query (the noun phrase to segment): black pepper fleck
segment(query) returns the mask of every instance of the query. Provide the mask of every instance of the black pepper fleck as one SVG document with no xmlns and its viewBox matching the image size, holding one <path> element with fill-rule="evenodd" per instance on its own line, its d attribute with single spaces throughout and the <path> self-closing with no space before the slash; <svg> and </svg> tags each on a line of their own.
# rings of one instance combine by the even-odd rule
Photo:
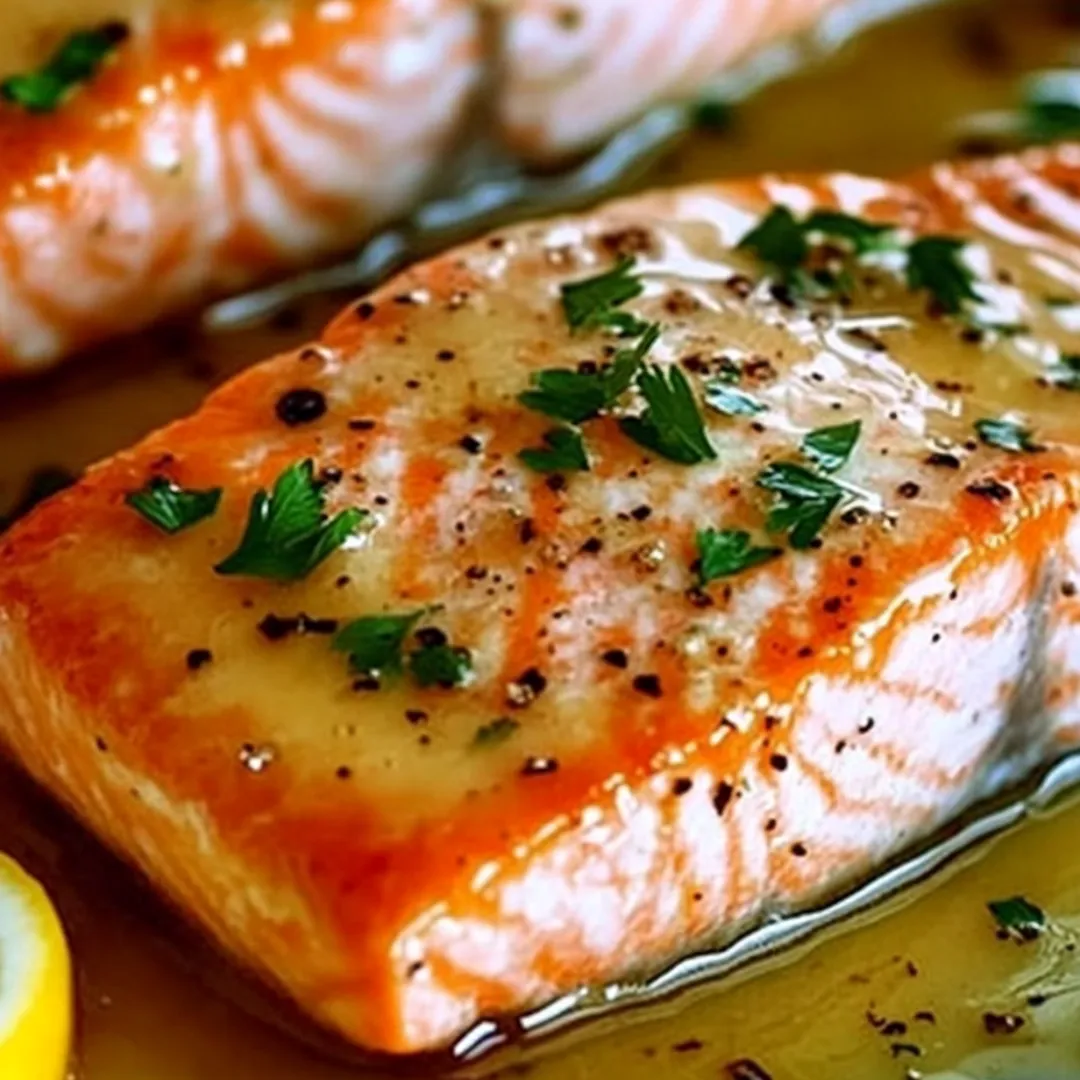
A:
<svg viewBox="0 0 1080 1080">
<path fill-rule="evenodd" d="M 660 677 L 655 674 L 643 674 L 635 677 L 632 684 L 635 691 L 649 697 L 656 698 L 660 698 L 663 692 Z"/>
<path fill-rule="evenodd" d="M 287 392 L 280 397 L 275 407 L 275 413 L 280 421 L 290 427 L 299 426 L 314 422 L 323 416 L 327 410 L 326 399 L 320 391 L 309 388 L 297 388 Z"/>
<path fill-rule="evenodd" d="M 211 662 L 213 658 L 212 652 L 206 648 L 195 648 L 188 652 L 186 658 L 186 664 L 189 670 L 196 671 Z"/>
</svg>

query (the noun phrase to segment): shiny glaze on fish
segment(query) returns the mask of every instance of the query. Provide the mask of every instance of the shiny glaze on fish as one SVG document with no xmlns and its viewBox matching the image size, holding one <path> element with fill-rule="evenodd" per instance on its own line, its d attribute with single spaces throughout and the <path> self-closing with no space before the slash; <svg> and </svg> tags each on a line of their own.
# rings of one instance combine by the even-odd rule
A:
<svg viewBox="0 0 1080 1080">
<path fill-rule="evenodd" d="M 1073 395 L 1041 383 L 1042 366 L 1077 340 L 1046 296 L 1079 298 L 1080 147 L 1067 146 L 972 166 L 942 166 L 902 184 L 845 175 L 764 179 L 641 196 L 581 217 L 523 226 L 423 264 L 341 315 L 316 345 L 250 370 L 214 394 L 200 411 L 107 462 L 13 528 L 0 547 L 0 692 L 3 740 L 28 768 L 243 962 L 285 990 L 313 1016 L 365 1048 L 403 1053 L 442 1047 L 483 1015 L 511 1014 L 579 985 L 616 980 L 843 889 L 966 808 L 1080 742 L 1080 523 Z M 609 416 L 585 425 L 593 468 L 554 484 L 516 459 L 551 425 L 516 402 L 537 369 L 601 361 L 615 344 L 601 332 L 570 333 L 558 302 L 559 285 L 591 275 L 629 249 L 648 287 L 627 309 L 663 325 L 656 362 L 681 365 L 700 393 L 701 369 L 723 356 L 746 364 L 765 411 L 752 418 L 707 417 L 717 460 L 689 467 L 658 459 L 628 439 Z M 1030 325 L 1030 334 L 973 342 L 885 271 L 874 271 L 849 308 L 813 310 L 770 288 L 755 260 L 732 247 L 773 203 L 832 206 L 913 231 L 969 236 L 994 303 Z M 842 479 L 860 494 L 861 512 L 833 516 L 817 549 L 793 552 L 702 591 L 696 585 L 694 535 L 702 527 L 745 528 L 762 540 L 766 496 L 753 483 L 765 463 L 793 458 L 806 431 L 859 418 L 864 432 Z M 211 570 L 236 544 L 252 492 L 307 456 L 329 477 L 329 508 L 366 507 L 371 525 L 298 585 L 222 577 Z M 293 633 L 274 641 L 258 628 L 267 615 L 338 620 L 418 609 L 473 656 L 474 677 L 460 689 L 418 689 L 407 677 L 357 685 L 322 633 Z M 153 475 L 226 491 L 219 513 L 187 532 L 165 538 L 123 503 Z M 1041 452 L 1015 455 L 972 440 L 973 421 L 1010 410 L 1036 430 Z M 279 420 L 281 398 L 299 387 L 324 394 L 327 411 L 296 427 Z M 477 744 L 478 730 L 507 715 L 519 725 L 499 744 Z M 211 653 L 192 671 L 192 649 Z"/>
</svg>

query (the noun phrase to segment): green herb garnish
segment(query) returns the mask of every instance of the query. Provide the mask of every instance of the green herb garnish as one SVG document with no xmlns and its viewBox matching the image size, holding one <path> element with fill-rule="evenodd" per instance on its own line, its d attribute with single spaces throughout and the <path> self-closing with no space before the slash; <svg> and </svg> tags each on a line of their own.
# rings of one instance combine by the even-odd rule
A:
<svg viewBox="0 0 1080 1080">
<path fill-rule="evenodd" d="M 817 429 L 807 434 L 802 441 L 801 450 L 824 471 L 828 473 L 836 472 L 847 463 L 861 434 L 861 422 L 856 420 L 848 423 Z"/>
<path fill-rule="evenodd" d="M 716 452 L 708 437 L 703 420 L 689 382 L 678 367 L 661 368 L 654 365 L 644 365 L 638 375 L 637 385 L 648 406 L 640 416 L 625 418 L 619 422 L 623 432 L 634 441 L 670 460 L 683 464 L 695 464 L 716 458 Z"/>
<path fill-rule="evenodd" d="M 409 671 L 421 687 L 439 686 L 448 689 L 460 686 L 467 682 L 473 671 L 471 656 L 468 650 L 443 642 L 436 644 L 423 644 L 409 655 Z"/>
<path fill-rule="evenodd" d="M 976 274 L 961 258 L 968 243 L 961 239 L 944 236 L 928 236 L 916 240 L 909 246 L 906 271 L 908 287 L 914 291 L 925 289 L 931 296 L 938 309 L 945 314 L 956 315 L 963 313 L 965 302 L 981 300 L 976 287 Z"/>
<path fill-rule="evenodd" d="M 720 578 L 736 575 L 769 561 L 781 554 L 780 549 L 772 547 L 757 547 L 752 544 L 750 534 L 744 531 L 707 529 L 698 531 L 696 538 L 699 556 L 699 576 L 702 587 Z"/>
<path fill-rule="evenodd" d="M 753 416 L 765 410 L 765 406 L 753 396 L 730 385 L 730 380 L 722 376 L 708 382 L 704 389 L 704 398 L 707 405 L 719 413 L 729 416 Z"/>
<path fill-rule="evenodd" d="M 896 227 L 889 224 L 872 223 L 839 211 L 819 210 L 810 214 L 802 225 L 804 234 L 832 242 L 840 242 L 858 256 L 897 248 Z"/>
<path fill-rule="evenodd" d="M 533 375 L 532 388 L 519 395 L 520 403 L 532 410 L 569 423 L 580 423 L 593 418 L 612 406 L 630 387 L 643 361 L 659 338 L 660 330 L 658 325 L 651 323 L 633 348 L 618 350 L 610 365 L 600 370 L 583 372 L 564 369 L 546 369 Z"/>
<path fill-rule="evenodd" d="M 776 206 L 766 215 L 739 242 L 737 247 L 750 252 L 777 272 L 786 280 L 790 279 L 796 270 L 802 267 L 809 256 L 810 246 L 803 228 L 790 210 L 784 206 Z"/>
<path fill-rule="evenodd" d="M 713 134 L 725 134 L 733 127 L 735 112 L 732 102 L 717 97 L 707 97 L 699 100 L 691 105 L 689 112 L 691 123 L 700 130 Z"/>
<path fill-rule="evenodd" d="M 157 476 L 150 479 L 142 489 L 125 495 L 125 503 L 158 529 L 171 535 L 178 533 L 213 515 L 217 509 L 222 495 L 222 488 L 203 490 L 186 490 L 165 477 Z"/>
<path fill-rule="evenodd" d="M 1022 896 L 987 903 L 988 908 L 1001 930 L 1008 934 L 1017 936 L 1024 940 L 1035 940 L 1046 926 L 1047 920 L 1044 912 L 1037 906 Z"/>
<path fill-rule="evenodd" d="M 11 76 L 0 82 L 0 96 L 30 113 L 48 113 L 56 110 L 75 88 L 91 79 L 106 60 L 128 36 L 129 30 L 124 24 L 113 22 L 92 30 L 79 31 L 71 34 L 39 70 Z"/>
<path fill-rule="evenodd" d="M 1060 70 L 1041 73 L 1030 80 L 1026 86 L 1021 127 L 1022 133 L 1028 141 L 1049 143 L 1063 140 L 1080 134 L 1080 70 Z"/>
<path fill-rule="evenodd" d="M 623 257 L 612 270 L 582 281 L 566 284 L 561 287 L 562 304 L 566 319 L 572 329 L 613 329 L 626 336 L 636 336 L 645 332 L 649 325 L 630 314 L 616 309 L 642 294 L 644 286 L 640 278 L 633 274 L 635 263 L 632 258 Z"/>
<path fill-rule="evenodd" d="M 520 727 L 519 722 L 509 717 L 501 717 L 478 728 L 473 739 L 474 746 L 483 747 L 489 747 L 501 744 L 510 738 Z"/>
<path fill-rule="evenodd" d="M 333 639 L 332 648 L 337 651 L 347 653 L 351 669 L 357 674 L 376 676 L 383 673 L 396 673 L 402 670 L 402 654 L 406 640 L 424 614 L 424 609 L 415 612 L 399 615 L 388 615 L 363 617 L 350 622 L 339 630 Z"/>
<path fill-rule="evenodd" d="M 537 472 L 546 473 L 590 470 L 589 461 L 581 433 L 575 429 L 567 427 L 550 429 L 542 436 L 546 448 L 531 448 L 520 451 L 518 457 L 527 466 Z"/>
<path fill-rule="evenodd" d="M 252 498 L 246 528 L 238 548 L 214 568 L 219 574 L 252 576 L 281 581 L 295 581 L 307 576 L 330 555 L 343 545 L 367 516 L 366 511 L 348 508 L 329 519 L 324 512 L 325 494 L 323 487 L 314 477 L 314 464 L 310 459 L 290 465 L 276 481 L 272 491 L 258 490 Z"/>
<path fill-rule="evenodd" d="M 1070 391 L 1080 391 L 1080 354 L 1065 354 L 1061 356 L 1060 362 L 1048 370 L 1046 377 L 1050 385 Z"/>
<path fill-rule="evenodd" d="M 1017 422 L 1001 419 L 984 418 L 977 421 L 974 426 L 980 440 L 987 445 L 1013 453 L 1036 453 L 1044 449 L 1035 442 L 1033 432 Z"/>
<path fill-rule="evenodd" d="M 811 269 L 814 253 L 824 246 L 836 247 L 857 261 L 865 255 L 897 247 L 894 226 L 871 223 L 839 211 L 818 210 L 800 222 L 786 206 L 776 206 L 740 241 L 737 247 L 751 252 L 771 268 L 788 287 L 810 294 L 819 294 L 850 286 L 850 276 L 845 270 L 837 271 L 823 267 Z"/>
<path fill-rule="evenodd" d="M 831 515 L 843 499 L 844 489 L 832 480 L 795 463 L 779 462 L 768 465 L 756 478 L 757 485 L 779 497 L 767 516 L 766 527 L 771 532 L 788 532 L 791 546 L 797 549 L 808 549 L 814 542 Z"/>
</svg>

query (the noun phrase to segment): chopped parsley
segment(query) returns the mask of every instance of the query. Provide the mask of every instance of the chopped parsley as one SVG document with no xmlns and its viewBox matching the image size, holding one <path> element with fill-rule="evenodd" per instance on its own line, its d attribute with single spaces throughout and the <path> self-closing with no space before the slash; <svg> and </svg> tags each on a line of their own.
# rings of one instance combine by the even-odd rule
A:
<svg viewBox="0 0 1080 1080">
<path fill-rule="evenodd" d="M 713 134 L 725 134 L 733 128 L 735 113 L 734 106 L 730 101 L 715 97 L 703 97 L 690 106 L 689 114 L 691 123 L 698 129 Z"/>
<path fill-rule="evenodd" d="M 522 462 L 532 470 L 543 473 L 578 471 L 588 471 L 590 466 L 582 435 L 578 430 L 568 427 L 558 427 L 548 431 L 542 436 L 546 448 L 531 448 L 520 451 L 518 456 Z"/>
<path fill-rule="evenodd" d="M 861 434 L 861 423 L 857 420 L 848 423 L 817 429 L 808 433 L 804 438 L 801 447 L 804 454 L 816 463 L 824 472 L 831 473 L 836 472 L 847 463 Z"/>
<path fill-rule="evenodd" d="M 968 245 L 965 240 L 946 236 L 928 236 L 917 239 L 908 247 L 906 275 L 909 288 L 914 291 L 925 290 L 931 295 L 935 305 L 943 314 L 956 315 L 963 313 L 966 302 L 981 300 L 976 287 L 976 274 L 963 260 L 963 252 Z"/>
<path fill-rule="evenodd" d="M 1059 388 L 1071 391 L 1080 391 L 1080 354 L 1063 354 L 1059 363 L 1049 370 L 1046 377 L 1049 384 Z"/>
<path fill-rule="evenodd" d="M 730 377 L 721 376 L 709 381 L 704 387 L 704 398 L 707 405 L 719 413 L 729 416 L 753 416 L 765 410 L 765 406 L 750 394 L 730 386 Z"/>
<path fill-rule="evenodd" d="M 769 267 L 789 288 L 812 295 L 826 294 L 850 285 L 850 278 L 846 271 L 837 272 L 827 264 L 812 268 L 815 255 L 824 248 L 841 249 L 827 252 L 829 256 L 846 255 L 857 261 L 867 255 L 897 247 L 896 231 L 893 226 L 872 223 L 840 211 L 817 210 L 800 222 L 786 206 L 776 206 L 739 241 L 738 248 L 751 252 Z"/>
<path fill-rule="evenodd" d="M 809 255 L 810 246 L 803 229 L 790 209 L 783 205 L 775 207 L 766 215 L 738 243 L 738 248 L 750 252 L 787 280 L 805 263 Z"/>
<path fill-rule="evenodd" d="M 501 744 L 509 739 L 520 727 L 520 723 L 509 717 L 500 717 L 478 728 L 473 739 L 474 746 L 483 747 L 489 747 Z"/>
<path fill-rule="evenodd" d="M 1035 940 L 1047 925 L 1045 913 L 1037 906 L 1022 896 L 1017 896 L 1008 899 L 990 902 L 987 906 L 999 927 L 1006 934 L 1016 936 L 1023 940 Z"/>
<path fill-rule="evenodd" d="M 534 374 L 532 388 L 519 395 L 519 402 L 529 409 L 568 423 L 580 423 L 593 418 L 612 406 L 631 386 L 643 361 L 658 339 L 660 332 L 658 324 L 648 325 L 634 348 L 618 350 L 609 366 L 599 370 L 582 372 L 564 369 L 547 369 Z"/>
<path fill-rule="evenodd" d="M 613 269 L 588 279 L 563 285 L 561 289 L 562 307 L 568 323 L 573 330 L 598 329 L 610 329 L 626 336 L 638 336 L 648 330 L 648 325 L 629 313 L 617 310 L 624 304 L 642 294 L 644 286 L 640 278 L 634 274 L 635 260 L 625 256 L 619 260 Z"/>
<path fill-rule="evenodd" d="M 295 581 L 305 577 L 348 540 L 367 516 L 367 512 L 350 507 L 331 518 L 325 514 L 325 494 L 323 486 L 315 479 L 313 462 L 309 459 L 291 465 L 278 477 L 271 493 L 259 489 L 252 498 L 245 531 L 237 549 L 214 568 L 221 575 L 244 575 L 280 581 Z"/>
<path fill-rule="evenodd" d="M 701 585 L 704 586 L 720 578 L 736 575 L 769 561 L 781 554 L 780 549 L 772 547 L 757 547 L 752 544 L 750 534 L 744 531 L 707 529 L 698 531 L 696 539 L 699 557 L 698 571 Z"/>
<path fill-rule="evenodd" d="M 687 378 L 678 367 L 661 368 L 655 365 L 644 365 L 638 375 L 637 386 L 648 406 L 639 416 L 622 418 L 620 425 L 623 432 L 635 442 L 670 460 L 683 464 L 695 464 L 717 458 L 704 426 L 703 418 Z"/>
<path fill-rule="evenodd" d="M 348 654 L 350 667 L 356 674 L 376 676 L 385 673 L 396 673 L 402 670 L 402 654 L 406 640 L 426 611 L 422 609 L 411 613 L 362 617 L 348 623 L 335 636 L 331 645 L 334 650 Z"/>
<path fill-rule="evenodd" d="M 1001 419 L 984 418 L 975 422 L 975 430 L 980 440 L 987 445 L 1013 453 L 1039 453 L 1043 448 L 1035 442 L 1033 432 L 1017 422 Z"/>
<path fill-rule="evenodd" d="M 165 477 L 155 475 L 142 489 L 125 494 L 125 503 L 158 529 L 170 535 L 178 533 L 212 516 L 217 511 L 223 489 L 193 490 L 184 489 Z"/>
<path fill-rule="evenodd" d="M 408 661 L 410 673 L 421 687 L 437 686 L 448 689 L 464 685 L 469 679 L 473 671 L 471 655 L 467 649 L 440 641 L 422 643 L 420 647 L 411 653 Z"/>
<path fill-rule="evenodd" d="M 779 462 L 768 465 L 756 478 L 756 484 L 778 496 L 767 517 L 766 526 L 770 532 L 787 532 L 792 548 L 803 549 L 811 547 L 831 515 L 843 499 L 844 491 L 837 483 L 796 463 Z"/>
<path fill-rule="evenodd" d="M 1072 70 L 1042 72 L 1029 81 L 1025 93 L 1021 126 L 1022 133 L 1028 141 L 1043 143 L 1055 142 L 1080 135 L 1080 71 Z"/>
<path fill-rule="evenodd" d="M 95 29 L 78 31 L 70 35 L 41 67 L 34 71 L 13 75 L 0 82 L 0 97 L 32 113 L 47 113 L 55 111 L 74 89 L 92 79 L 100 67 L 129 35 L 129 30 L 123 23 L 109 22 Z"/>
</svg>

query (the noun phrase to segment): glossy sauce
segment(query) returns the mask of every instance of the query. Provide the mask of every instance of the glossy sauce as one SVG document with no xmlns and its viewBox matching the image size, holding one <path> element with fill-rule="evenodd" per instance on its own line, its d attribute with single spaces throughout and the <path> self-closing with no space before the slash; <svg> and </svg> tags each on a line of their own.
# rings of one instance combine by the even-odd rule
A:
<svg viewBox="0 0 1080 1080">
<path fill-rule="evenodd" d="M 597 1026 L 546 1049 L 529 1075 L 539 1077 L 724 1076 L 723 1065 L 738 1059 L 756 1059 L 775 1080 L 834 1076 L 901 1077 L 911 1067 L 929 1074 L 996 1045 L 1007 1057 L 1035 1044 L 1080 1068 L 1080 964 L 1073 958 L 1070 924 L 1080 930 L 1080 860 L 1074 856 L 1080 809 L 1030 824 L 936 888 L 874 912 L 864 927 L 845 926 L 801 957 L 783 956 L 773 970 Z M 899 171 L 951 152 L 955 122 L 972 111 L 1012 104 L 1019 71 L 1062 61 L 1068 53 L 1070 35 L 1039 6 L 999 1 L 918 16 L 868 37 L 817 71 L 767 91 L 738 111 L 735 128 L 725 136 L 703 136 L 656 167 L 651 179 L 669 182 L 773 168 L 855 168 L 873 172 Z M 6 773 L 0 779 L 0 845 L 22 857 L 51 884 L 69 923 L 81 971 L 82 1035 L 78 1076 L 83 1080 L 331 1080 L 353 1074 L 319 1059 L 226 1003 L 197 977 L 201 967 L 216 987 L 218 966 L 184 940 L 93 844 Z M 46 464 L 77 469 L 198 403 L 209 385 L 263 355 L 302 339 L 326 319 L 339 300 L 324 297 L 284 313 L 275 326 L 202 338 L 187 331 L 162 332 L 42 384 L 6 388 L 0 398 L 0 505 L 15 501 L 29 471 Z M 1049 910 L 1058 929 L 1039 944 L 1022 947 L 996 939 L 984 902 L 1021 891 Z M 987 1035 L 983 1013 L 1021 1013 L 1025 1025 L 1011 1037 Z M 1009 1076 L 1060 1075 L 1025 1061 Z M 1036 991 L 1050 999 L 1037 1009 L 1023 1004 Z M 959 367 L 966 361 L 957 349 L 941 362 Z M 1009 385 L 985 392 L 1012 401 Z"/>
</svg>

